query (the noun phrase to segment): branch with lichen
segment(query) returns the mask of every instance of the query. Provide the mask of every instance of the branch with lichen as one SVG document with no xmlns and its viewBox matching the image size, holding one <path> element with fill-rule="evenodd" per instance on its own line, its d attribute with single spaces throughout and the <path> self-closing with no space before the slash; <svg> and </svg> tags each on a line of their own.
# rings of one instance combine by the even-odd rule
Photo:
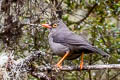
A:
<svg viewBox="0 0 120 80">
<path fill-rule="evenodd" d="M 34 76 L 40 79 L 42 78 L 43 79 L 44 77 L 44 80 L 51 80 L 47 75 L 42 72 L 50 71 L 48 72 L 53 71 L 80 71 L 80 67 L 78 66 L 63 66 L 62 69 L 60 69 L 56 67 L 51 65 L 52 66 L 45 66 L 43 65 L 35 67 L 36 66 L 30 66 L 31 62 L 35 61 L 36 60 L 41 56 L 39 55 L 43 56 L 47 56 L 48 55 L 44 52 L 40 51 L 35 51 L 30 54 L 32 55 L 30 55 L 24 59 L 22 60 L 18 63 L 14 65 L 9 65 L 13 67 L 13 66 L 17 66 L 16 67 L 14 71 L 17 71 L 18 68 L 21 72 L 25 72 L 29 73 Z M 82 70 L 96 70 L 111 69 L 120 69 L 120 64 L 97 64 L 95 65 L 84 65 Z"/>
<path fill-rule="evenodd" d="M 97 70 L 110 69 L 120 69 L 120 64 L 97 64 L 95 65 L 84 65 L 82 70 Z M 62 66 L 62 69 L 58 69 L 61 71 L 80 71 L 80 67 L 78 66 Z M 48 71 L 56 71 L 57 69 L 54 65 L 54 67 L 47 66 L 49 67 L 44 66 L 41 66 L 37 67 L 37 70 L 41 72 Z"/>
</svg>

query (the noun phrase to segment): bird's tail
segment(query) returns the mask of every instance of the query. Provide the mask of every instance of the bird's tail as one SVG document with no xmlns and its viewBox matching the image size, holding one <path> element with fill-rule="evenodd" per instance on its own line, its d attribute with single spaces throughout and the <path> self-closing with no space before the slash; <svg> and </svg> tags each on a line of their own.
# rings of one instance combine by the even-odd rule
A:
<svg viewBox="0 0 120 80">
<path fill-rule="evenodd" d="M 100 54 L 104 57 L 110 57 L 110 55 L 98 48 L 94 47 L 93 47 L 95 52 Z"/>
<path fill-rule="evenodd" d="M 110 57 L 110 55 L 100 49 L 90 45 L 88 46 L 89 45 L 83 47 L 86 48 L 91 51 L 97 53 L 101 54 L 103 57 Z"/>
</svg>

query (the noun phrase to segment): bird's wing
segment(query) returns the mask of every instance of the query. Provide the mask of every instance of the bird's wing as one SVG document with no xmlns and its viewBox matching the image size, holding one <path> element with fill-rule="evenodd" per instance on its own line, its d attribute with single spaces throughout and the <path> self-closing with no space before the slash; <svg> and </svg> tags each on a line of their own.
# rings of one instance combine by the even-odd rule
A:
<svg viewBox="0 0 120 80">
<path fill-rule="evenodd" d="M 85 39 L 81 36 L 75 34 L 71 32 L 61 32 L 63 33 L 56 34 L 51 37 L 53 37 L 53 41 L 57 43 L 60 43 L 66 46 L 69 45 L 74 45 L 72 46 L 76 45 L 75 46 L 79 45 L 77 46 L 82 45 L 80 46 L 85 45 L 90 45 L 86 39 Z"/>
</svg>

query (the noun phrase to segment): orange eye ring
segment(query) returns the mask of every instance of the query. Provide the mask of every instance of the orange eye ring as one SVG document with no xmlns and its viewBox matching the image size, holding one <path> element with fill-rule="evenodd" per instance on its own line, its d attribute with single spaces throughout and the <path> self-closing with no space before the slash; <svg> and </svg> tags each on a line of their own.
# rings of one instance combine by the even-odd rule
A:
<svg viewBox="0 0 120 80">
<path fill-rule="evenodd" d="M 53 28 L 56 28 L 57 26 L 57 24 L 55 24 L 54 23 Z"/>
</svg>

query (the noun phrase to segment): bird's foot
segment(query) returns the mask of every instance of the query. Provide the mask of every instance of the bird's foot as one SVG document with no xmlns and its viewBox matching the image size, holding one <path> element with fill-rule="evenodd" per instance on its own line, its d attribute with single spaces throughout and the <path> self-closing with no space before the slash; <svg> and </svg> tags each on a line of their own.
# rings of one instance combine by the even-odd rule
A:
<svg viewBox="0 0 120 80">
<path fill-rule="evenodd" d="M 62 68 L 61 64 L 56 64 L 55 66 L 60 69 L 62 69 Z"/>
<path fill-rule="evenodd" d="M 56 72 L 60 72 L 60 68 L 61 70 L 62 68 L 61 64 L 56 64 L 54 67 L 54 69 Z"/>
</svg>

